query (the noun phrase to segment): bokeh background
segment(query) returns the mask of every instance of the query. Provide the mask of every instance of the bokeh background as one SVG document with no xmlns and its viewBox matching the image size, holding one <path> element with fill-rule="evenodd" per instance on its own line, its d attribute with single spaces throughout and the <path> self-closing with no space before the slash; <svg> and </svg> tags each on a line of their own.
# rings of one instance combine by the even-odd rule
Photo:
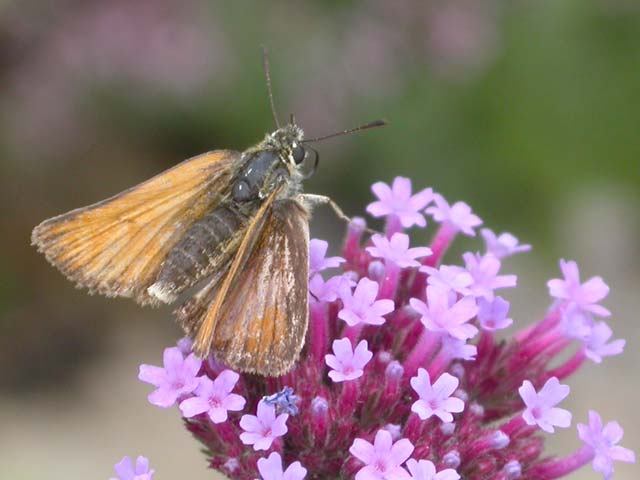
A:
<svg viewBox="0 0 640 480">
<path fill-rule="evenodd" d="M 178 412 L 157 409 L 145 403 L 149 388 L 135 380 L 139 363 L 159 363 L 162 349 L 180 336 L 168 309 L 144 310 L 129 301 L 91 297 L 75 289 L 29 245 L 30 229 L 45 218 L 105 198 L 195 154 L 220 147 L 244 150 L 272 128 L 259 52 L 261 42 L 270 47 L 275 98 L 282 119 L 292 111 L 308 135 L 321 135 L 381 117 L 392 122 L 389 127 L 320 143 L 321 167 L 306 190 L 331 195 L 350 214 L 361 214 L 371 198 L 369 184 L 401 174 L 412 177 L 416 186 L 432 186 L 451 200 L 465 199 L 495 231 L 510 231 L 534 247 L 534 252 L 507 262 L 506 269 L 519 275 L 520 288 L 506 294 L 520 326 L 542 315 L 549 304 L 545 280 L 558 275 L 558 257 L 577 259 L 586 277 L 601 273 L 613 289 L 607 302 L 616 336 L 628 339 L 625 355 L 585 368 L 573 380 L 569 405 L 576 421 L 584 422 L 589 406 L 624 423 L 626 446 L 640 451 L 639 319 L 640 257 L 640 8 L 637 0 L 454 0 L 194 1 L 160 0 L 0 1 L 0 401 L 0 478 L 5 480 L 109 478 L 113 464 L 124 455 L 147 454 L 161 479 L 221 479 L 207 469 L 198 445 L 181 427 Z M 323 208 L 314 216 L 314 235 L 338 242 L 344 226 Z M 550 440 L 550 450 L 566 455 L 579 446 L 575 426 Z M 638 479 L 638 467 L 618 464 L 616 479 Z M 599 478 L 586 468 L 572 479 Z M 461 248 L 481 249 L 479 241 L 463 243 Z M 423 232 L 414 241 L 428 241 Z"/>
</svg>

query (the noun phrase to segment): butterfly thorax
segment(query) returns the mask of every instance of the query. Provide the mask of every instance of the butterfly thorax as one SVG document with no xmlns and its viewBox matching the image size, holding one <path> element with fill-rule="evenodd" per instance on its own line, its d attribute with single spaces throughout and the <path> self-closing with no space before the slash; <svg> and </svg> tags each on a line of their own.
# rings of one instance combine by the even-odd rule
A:
<svg viewBox="0 0 640 480">
<path fill-rule="evenodd" d="M 278 187 L 283 186 L 287 197 L 299 191 L 303 175 L 298 171 L 305 156 L 305 150 L 301 143 L 303 136 L 302 130 L 294 124 L 289 124 L 265 136 L 263 141 L 243 153 L 238 173 L 232 189 L 232 198 L 238 202 L 250 202 L 263 200 Z"/>
</svg>

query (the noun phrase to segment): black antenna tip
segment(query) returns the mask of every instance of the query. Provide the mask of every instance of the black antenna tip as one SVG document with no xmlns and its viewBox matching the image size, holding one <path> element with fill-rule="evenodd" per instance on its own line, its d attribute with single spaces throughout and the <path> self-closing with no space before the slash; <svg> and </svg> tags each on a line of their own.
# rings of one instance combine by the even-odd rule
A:
<svg viewBox="0 0 640 480">
<path fill-rule="evenodd" d="M 386 120 L 384 119 L 380 119 L 372 122 L 363 127 L 364 128 L 370 128 L 384 126 L 388 125 L 390 123 Z"/>
</svg>

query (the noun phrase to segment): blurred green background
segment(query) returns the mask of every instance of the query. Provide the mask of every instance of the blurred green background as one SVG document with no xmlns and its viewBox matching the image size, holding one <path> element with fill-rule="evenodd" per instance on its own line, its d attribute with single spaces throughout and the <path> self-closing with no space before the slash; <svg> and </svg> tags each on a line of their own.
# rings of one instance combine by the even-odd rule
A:
<svg viewBox="0 0 640 480">
<path fill-rule="evenodd" d="M 606 305 L 614 311 L 613 330 L 628 341 L 625 356 L 589 366 L 571 380 L 574 423 L 585 421 L 588 407 L 599 409 L 605 419 L 618 418 L 627 430 L 623 445 L 640 451 L 640 425 L 634 408 L 640 400 L 637 312 L 640 275 L 640 7 L 637 0 L 500 1 L 496 0 L 244 1 L 102 0 L 0 1 L 0 353 L 0 479 L 107 478 L 122 455 L 147 454 L 161 478 L 213 479 L 195 443 L 181 427 L 177 411 L 161 411 L 146 404 L 147 387 L 136 382 L 138 363 L 159 363 L 162 348 L 180 336 L 167 309 L 145 310 L 125 300 L 106 300 L 78 291 L 29 246 L 30 230 L 43 219 L 103 199 L 193 155 L 215 148 L 246 149 L 273 128 L 258 47 L 263 43 L 270 48 L 275 100 L 282 119 L 292 112 L 310 137 L 384 117 L 391 126 L 318 144 L 322 161 L 317 175 L 306 184 L 307 191 L 331 195 L 350 215 L 361 214 L 371 200 L 370 183 L 410 175 L 416 187 L 431 186 L 451 200 L 466 200 L 495 231 L 509 230 L 534 247 L 533 252 L 506 265 L 519 276 L 520 289 L 507 293 L 515 320 L 522 325 L 542 315 L 549 304 L 544 281 L 558 275 L 557 257 L 577 259 L 586 277 L 601 273 L 613 289 Z M 339 241 L 344 226 L 323 208 L 316 213 L 312 227 L 315 236 Z M 551 440 L 553 451 L 566 454 L 579 446 L 574 427 Z M 617 478 L 638 478 L 633 466 L 619 465 Z M 587 468 L 572 478 L 598 478 Z M 481 249 L 478 241 L 462 243 L 465 248 Z"/>
</svg>

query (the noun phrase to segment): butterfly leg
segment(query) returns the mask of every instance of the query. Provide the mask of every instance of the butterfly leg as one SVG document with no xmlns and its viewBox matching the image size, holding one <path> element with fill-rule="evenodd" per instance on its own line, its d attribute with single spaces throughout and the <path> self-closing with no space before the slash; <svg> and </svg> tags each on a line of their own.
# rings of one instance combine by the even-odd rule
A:
<svg viewBox="0 0 640 480">
<path fill-rule="evenodd" d="M 312 194 L 302 194 L 302 199 L 308 207 L 312 208 L 318 205 L 326 204 L 330 206 L 337 216 L 339 218 L 349 224 L 353 223 L 353 219 L 345 214 L 338 204 L 329 197 L 324 195 Z M 381 233 L 376 231 L 366 227 L 365 226 L 364 230 L 372 234 Z"/>
</svg>

